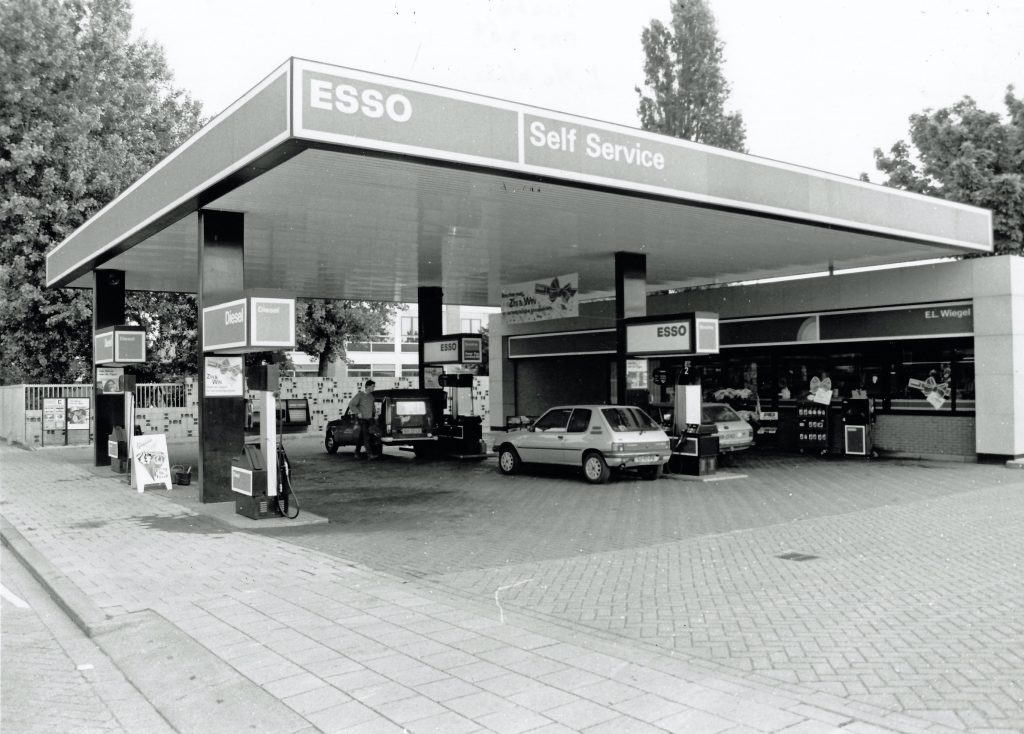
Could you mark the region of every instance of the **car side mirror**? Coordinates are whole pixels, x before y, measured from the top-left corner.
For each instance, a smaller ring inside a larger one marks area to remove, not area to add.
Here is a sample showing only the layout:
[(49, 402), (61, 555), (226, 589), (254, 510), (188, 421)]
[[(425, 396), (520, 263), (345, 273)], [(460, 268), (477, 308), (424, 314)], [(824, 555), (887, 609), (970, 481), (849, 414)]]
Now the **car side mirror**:
[(536, 430), (536, 426), (531, 424), (532, 425), (527, 426), (526, 430), (529, 432), (535, 432)]

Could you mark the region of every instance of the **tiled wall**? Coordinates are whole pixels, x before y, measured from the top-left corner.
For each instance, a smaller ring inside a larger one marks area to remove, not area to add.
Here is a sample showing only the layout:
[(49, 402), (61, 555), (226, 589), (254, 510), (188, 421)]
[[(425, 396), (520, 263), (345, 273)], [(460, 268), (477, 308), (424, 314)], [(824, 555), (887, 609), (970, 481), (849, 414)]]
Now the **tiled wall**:
[[(328, 421), (339, 417), (362, 383), (362, 378), (300, 377), (281, 379), (279, 398), (306, 398), (309, 402), (311, 423), (307, 432), (318, 434), (323, 432)], [(165, 433), (169, 439), (191, 438), (198, 436), (198, 391), (196, 382), (187, 383), (187, 408), (149, 408), (136, 410), (136, 423), (144, 433)], [(482, 415), (484, 427), (488, 425), (489, 381), (487, 377), (476, 377), (472, 391), (472, 401), (469, 400), (469, 389), (462, 389), (460, 396), (460, 414)], [(410, 389), (417, 386), (416, 378), (375, 378), (377, 389), (403, 388)]]

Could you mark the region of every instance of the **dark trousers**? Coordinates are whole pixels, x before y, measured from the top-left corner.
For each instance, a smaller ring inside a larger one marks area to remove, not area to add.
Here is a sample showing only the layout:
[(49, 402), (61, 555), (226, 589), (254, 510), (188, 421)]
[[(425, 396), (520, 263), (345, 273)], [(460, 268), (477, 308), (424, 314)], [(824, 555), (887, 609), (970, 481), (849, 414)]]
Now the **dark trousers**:
[[(358, 418), (358, 422), (360, 430), (362, 444), (361, 445), (365, 450), (368, 457), (373, 455), (371, 447), (371, 438), (370, 431), (371, 419)], [(359, 453), (359, 445), (356, 448), (356, 453)]]

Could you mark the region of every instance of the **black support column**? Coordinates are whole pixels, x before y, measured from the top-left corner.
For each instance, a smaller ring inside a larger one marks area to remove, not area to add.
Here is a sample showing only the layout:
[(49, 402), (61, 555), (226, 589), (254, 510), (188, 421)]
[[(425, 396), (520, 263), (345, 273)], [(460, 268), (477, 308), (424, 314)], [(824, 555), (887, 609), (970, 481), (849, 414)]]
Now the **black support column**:
[(424, 389), (424, 340), (437, 339), (443, 337), (443, 295), (442, 288), (434, 286), (418, 287), (419, 351), (419, 388)]
[(621, 405), (626, 403), (627, 378), (626, 369), (627, 356), (624, 319), (646, 316), (646, 255), (626, 252), (616, 252), (615, 257), (615, 306), (616, 328), (616, 402)]
[[(123, 325), (125, 321), (125, 273), (120, 270), (94, 270), (92, 333), (106, 327)], [(108, 437), (115, 426), (124, 423), (124, 410), (125, 400), (123, 394), (101, 394), (97, 391), (94, 397), (94, 432), (93, 437), (95, 466), (109, 466), (111, 462), (107, 445)], [(94, 363), (92, 384), (97, 385), (96, 367)], [(125, 426), (126, 430), (133, 431), (132, 427)]]
[(200, 499), (203, 503), (233, 501), (230, 481), (232, 457), (241, 454), (244, 441), (245, 397), (207, 397), (205, 391), (202, 319), (203, 308), (241, 297), (244, 289), (243, 274), (244, 216), (240, 213), (208, 210), (200, 210), (198, 219), (199, 269), (198, 305), (199, 313), (198, 349), (199, 353), (198, 377), (199, 395), (199, 474), (202, 490)]

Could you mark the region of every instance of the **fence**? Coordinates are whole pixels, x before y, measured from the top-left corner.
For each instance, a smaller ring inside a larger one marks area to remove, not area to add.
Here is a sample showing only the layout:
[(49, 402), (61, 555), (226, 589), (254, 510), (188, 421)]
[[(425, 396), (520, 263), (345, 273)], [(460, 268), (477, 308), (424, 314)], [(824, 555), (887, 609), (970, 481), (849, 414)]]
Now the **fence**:
[[(63, 433), (44, 429), (44, 400), (48, 398), (89, 398), (91, 411), (94, 406), (94, 387), (90, 384), (65, 385), (17, 385), (0, 387), (0, 439), (30, 447), (89, 442), (93, 441), (92, 430)], [(194, 379), (187, 379), (182, 383), (141, 383), (136, 385), (136, 424), (145, 433), (164, 433), (170, 440), (196, 438), (198, 434), (198, 386)], [(363, 382), (362, 378), (302, 377), (281, 377), (280, 398), (306, 398), (309, 402), (311, 423), (307, 433), (322, 434), (328, 421), (338, 418)], [(460, 398), (460, 413), (481, 416), (485, 427), (489, 425), (489, 381), (487, 377), (476, 377), (472, 392), (464, 390)], [(378, 389), (416, 387), (414, 378), (381, 378), (376, 378)]]

